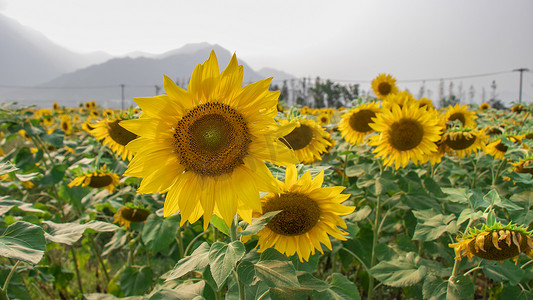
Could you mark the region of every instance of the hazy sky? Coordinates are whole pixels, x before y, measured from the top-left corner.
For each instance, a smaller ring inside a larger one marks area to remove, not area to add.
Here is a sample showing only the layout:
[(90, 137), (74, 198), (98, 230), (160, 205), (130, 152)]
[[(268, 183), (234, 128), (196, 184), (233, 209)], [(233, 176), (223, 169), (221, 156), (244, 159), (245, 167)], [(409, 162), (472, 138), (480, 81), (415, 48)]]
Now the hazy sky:
[[(62, 0), (0, 0), (1, 12), (23, 24), (38, 30), (58, 44), (78, 52), (103, 51), (116, 55), (137, 51), (160, 53), (175, 49), (192, 42), (216, 43), (233, 52), (255, 69), (268, 66), (299, 76), (318, 76), (340, 80), (355, 80), (370, 81), (379, 73), (390, 73), (408, 88), (415, 89), (415, 83), (404, 82), (416, 79), (433, 79), (509, 71), (518, 68), (528, 68), (533, 71), (533, 1), (529, 0), (391, 0), (345, 1), (285, 0), (263, 1), (239, 0), (224, 1), (130, 0), (96, 0), (84, 1)], [(477, 95), (481, 96), (481, 84), (489, 95), (491, 80), (497, 80), (498, 92), (504, 95), (518, 92), (518, 72), (503, 74), (462, 81), (465, 90), (476, 81)], [(533, 100), (533, 72), (524, 73), (524, 89), (529, 101)], [(432, 81), (426, 81), (435, 96), (437, 87), (431, 87)], [(455, 87), (461, 82), (457, 78)]]

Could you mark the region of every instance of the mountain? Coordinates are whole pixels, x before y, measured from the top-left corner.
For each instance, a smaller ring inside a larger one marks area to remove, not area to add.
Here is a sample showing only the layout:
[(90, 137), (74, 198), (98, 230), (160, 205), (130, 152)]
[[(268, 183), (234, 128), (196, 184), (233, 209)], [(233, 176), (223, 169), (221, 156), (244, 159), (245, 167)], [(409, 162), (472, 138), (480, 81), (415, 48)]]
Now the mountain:
[[(213, 49), (216, 53), (220, 70), (226, 67), (233, 53), (216, 44), (200, 43), (201, 44), (188, 44), (181, 48), (153, 57), (128, 57), (114, 58), (102, 63), (94, 65), (65, 74), (32, 89), (19, 90), (8, 95), (7, 100), (15, 100), (22, 104), (36, 104), (45, 103), (49, 106), (52, 101), (56, 101), (60, 104), (72, 107), (86, 101), (97, 101), (101, 105), (109, 107), (122, 107), (122, 92), (124, 96), (124, 107), (134, 104), (132, 98), (151, 96), (162, 93), (163, 74), (167, 75), (182, 87), (186, 87), (190, 76), (196, 65), (205, 61)], [(243, 65), (244, 73), (244, 85), (273, 75), (263, 76), (254, 71), (243, 61), (239, 59), (239, 64)]]
[(0, 86), (24, 86), (40, 84), (50, 80), (62, 74), (97, 63), (103, 62), (112, 56), (102, 52), (83, 54), (73, 52), (54, 43), (38, 31), (26, 27), (0, 13), (0, 58)]
[(263, 68), (256, 72), (265, 78), (272, 77), (273, 77), (273, 84), (275, 84), (279, 85), (283, 84), (283, 81), (290, 80), (299, 79), (293, 75), (290, 74), (283, 71), (278, 70), (271, 68)]

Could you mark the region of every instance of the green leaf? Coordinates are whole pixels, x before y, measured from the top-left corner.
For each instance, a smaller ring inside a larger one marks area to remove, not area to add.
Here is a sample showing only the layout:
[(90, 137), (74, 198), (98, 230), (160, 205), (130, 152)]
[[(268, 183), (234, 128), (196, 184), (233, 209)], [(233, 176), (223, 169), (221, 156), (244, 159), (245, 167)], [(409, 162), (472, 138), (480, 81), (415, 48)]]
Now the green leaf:
[(65, 172), (69, 165), (63, 164), (60, 165), (54, 165), (51, 169), (47, 171), (41, 179), (39, 185), (42, 187), (48, 187), (56, 184), (60, 182), (64, 177)]
[(49, 227), (49, 232), (45, 234), (46, 239), (51, 242), (60, 243), (68, 245), (72, 245), (76, 243), (83, 235), (86, 230), (88, 230), (91, 232), (112, 232), (120, 228), (116, 225), (105, 222), (93, 220), (85, 224), (73, 223), (56, 223), (49, 221), (41, 222)]
[(267, 249), (261, 253), (260, 257), (260, 261), (276, 260), (281, 261), (289, 261), (289, 258), (285, 255), (281, 253), (274, 248), (269, 248)]
[(414, 215), (418, 220), (413, 238), (413, 240), (430, 241), (434, 240), (440, 237), (444, 232), (455, 233), (457, 232), (459, 228), (454, 220), (455, 218), (454, 214), (450, 215), (435, 214), (432, 208), (428, 210), (414, 211), (413, 212)]
[(264, 261), (260, 261), (255, 264), (255, 268), (256, 276), (264, 282), (270, 287), (298, 286), (299, 284), (295, 269), (291, 262), (285, 261), (269, 260)]
[(247, 226), (240, 234), (241, 236), (252, 235), (257, 233), (264, 228), (273, 217), (278, 214), (281, 210), (277, 211), (273, 211), (266, 213), (260, 217), (258, 218), (253, 218), (252, 220), (252, 224)]
[(491, 189), (487, 194), (483, 196), (483, 200), (484, 200), (490, 203), (491, 206), (501, 203), (502, 200), (501, 199), (498, 193), (495, 189)]
[(462, 276), (457, 276), (450, 282), (448, 282), (447, 292), (447, 299), (452, 300), (459, 299), (457, 300), (464, 299), (474, 299), (474, 285), (471, 279), (468, 277)]
[(151, 268), (147, 266), (143, 266), (141, 267), (126, 267), (124, 271), (120, 277), (120, 285), (121, 289), (126, 296), (142, 295), (149, 289), (152, 284), (154, 274)]
[(171, 272), (166, 281), (176, 279), (192, 271), (202, 271), (206, 268), (209, 263), (209, 253), (210, 247), (208, 243), (204, 242), (189, 256), (180, 259)]
[(343, 275), (338, 273), (335, 273), (331, 275), (330, 288), (323, 292), (317, 293), (318, 297), (315, 299), (342, 300), (360, 300), (361, 298), (357, 287), (354, 283), (350, 281)]
[(244, 284), (249, 285), (254, 281), (255, 277), (255, 268), (253, 263), (248, 261), (241, 261), (237, 267), (237, 272), (240, 282), (241, 280)]
[(305, 288), (320, 292), (327, 290), (330, 286), (330, 285), (323, 281), (317, 278), (311, 274), (307, 272), (299, 272), (297, 276), (300, 286)]
[(446, 195), (442, 190), (439, 184), (438, 184), (430, 177), (428, 177), (423, 180), (423, 181), (425, 188), (431, 192), (433, 194), (438, 197), (445, 197)]
[(54, 132), (50, 134), (46, 134), (42, 136), (42, 138), (43, 140), (51, 145), (56, 148), (60, 148), (63, 147), (63, 140), (64, 136), (63, 134), (58, 132), (59, 131), (54, 131)]
[(59, 186), (58, 194), (62, 199), (72, 205), (80, 212), (84, 211), (84, 207), (81, 201), (83, 197), (85, 197), (92, 189), (89, 187), (84, 187), (84, 188), (77, 186), (69, 187), (64, 183)]
[(285, 287), (274, 287), (270, 288), (269, 293), (272, 300), (285, 300), (289, 299), (300, 300), (307, 300), (310, 295), (314, 292), (310, 289), (296, 286), (287, 286)]
[(502, 263), (496, 262), (489, 262), (484, 260), (482, 263), (483, 269), (484, 274), (495, 281), (500, 282), (504, 281), (508, 281), (512, 285), (517, 285), (523, 278), (525, 274), (524, 270), (509, 260), (506, 260)]
[(487, 215), (486, 220), (487, 226), (493, 226), (496, 222), (496, 217), (495, 213), (493, 209), (490, 209), (490, 210)]
[(423, 289), (423, 293), (424, 299), (441, 300), (446, 300), (446, 296), (448, 281), (431, 274), (424, 279)]
[(465, 189), (463, 188), (441, 188), (441, 189), (444, 193), (448, 195), (447, 199), (452, 202), (465, 204), (468, 203), (468, 200), (472, 194), (471, 193), (467, 193)]
[(44, 211), (33, 207), (34, 206), (30, 203), (26, 203), (21, 201), (16, 200), (12, 200), (7, 196), (4, 196), (0, 197), (0, 215), (5, 216), (5, 214), (13, 208), (16, 207), (22, 211), (31, 212), (44, 213)]
[(20, 221), (10, 225), (0, 237), (0, 256), (20, 260), (34, 264), (37, 264), (41, 259), (46, 248), (46, 242), (44, 236), (44, 232), (41, 227), (27, 222)]
[(372, 268), (370, 270), (371, 275), (382, 282), (384, 284), (395, 287), (404, 287), (414, 285), (421, 281), (427, 275), (427, 267), (423, 265), (419, 265), (418, 263), (420, 259), (415, 253), (410, 252), (404, 257), (398, 257), (397, 259), (390, 261), (382, 261)]
[(246, 251), (243, 243), (239, 241), (235, 241), (228, 244), (221, 242), (216, 242), (212, 244), (209, 253), (209, 262), (211, 273), (219, 289), (222, 287), (225, 281), (235, 268), (237, 263), (244, 255)]
[(354, 222), (358, 222), (363, 220), (367, 218), (370, 214), (372, 212), (372, 208), (370, 206), (366, 205), (365, 206), (358, 208), (354, 214), (353, 215), (352, 221)]
[(203, 292), (205, 287), (205, 281), (199, 281), (201, 282), (193, 283), (189, 282), (185, 282), (173, 289), (163, 288), (152, 293), (149, 299), (150, 300), (184, 299), (194, 299), (197, 297), (202, 297)]
[(151, 213), (148, 217), (144, 225), (142, 233), (142, 239), (147, 248), (153, 253), (157, 253), (162, 250), (166, 249), (171, 243), (175, 241), (176, 236), (180, 221), (179, 216), (177, 216), (166, 218), (161, 217), (154, 213)]
[(528, 300), (533, 299), (533, 292), (526, 290), (521, 289), (519, 286), (512, 286), (504, 285), (500, 295), (500, 299), (504, 299), (523, 300)]
[(210, 223), (221, 232), (225, 234), (226, 236), (230, 236), (230, 229), (224, 220), (219, 217), (216, 215), (212, 215), (211, 218)]
[(479, 219), (483, 216), (483, 212), (481, 211), (475, 211), (470, 208), (465, 208), (461, 213), (458, 218), (457, 223), (459, 225), (466, 221), (466, 220), (470, 220), (474, 221)]

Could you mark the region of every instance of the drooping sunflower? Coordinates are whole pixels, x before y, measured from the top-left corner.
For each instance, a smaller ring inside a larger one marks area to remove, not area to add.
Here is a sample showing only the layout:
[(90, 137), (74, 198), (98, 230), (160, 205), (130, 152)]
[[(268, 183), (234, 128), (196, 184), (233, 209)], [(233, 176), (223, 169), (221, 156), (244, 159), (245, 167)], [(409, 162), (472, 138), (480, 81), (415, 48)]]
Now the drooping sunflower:
[(326, 138), (329, 134), (319, 125), (314, 120), (308, 119), (293, 120), (289, 121), (285, 119), (281, 119), (280, 122), (281, 127), (289, 128), (290, 129), (283, 132), (283, 138), (280, 139), (281, 142), (294, 151), (300, 163), (310, 164), (321, 159), (321, 154), (325, 152), (327, 147), (331, 146), (331, 144)]
[(525, 174), (527, 173), (531, 175), (533, 178), (533, 156), (530, 156), (520, 159), (520, 161), (511, 164), (514, 166), (514, 172), (519, 173)]
[(428, 109), (428, 110), (432, 110), (435, 109), (433, 103), (431, 99), (427, 98), (423, 97), (425, 98), (420, 98), (418, 101), (420, 107), (424, 107)]
[(468, 110), (469, 106), (465, 105), (461, 106), (459, 103), (454, 106), (449, 106), (445, 113), (442, 116), (442, 123), (447, 127), (451, 126), (447, 122), (452, 122), (456, 120), (460, 121), (463, 127), (476, 128), (477, 124), (475, 120), (477, 117), (473, 111)]
[(321, 243), (331, 250), (331, 243), (328, 235), (340, 240), (346, 240), (345, 233), (341, 228), (346, 229), (346, 224), (340, 216), (352, 213), (356, 207), (341, 204), (349, 198), (350, 194), (341, 194), (345, 187), (339, 186), (321, 188), (324, 178), (323, 170), (312, 179), (309, 171), (299, 178), (295, 165), (286, 168), (285, 182), (278, 181), (281, 192), (268, 194), (261, 199), (262, 210), (263, 214), (273, 211), (281, 211), (268, 222), (267, 226), (257, 233), (259, 247), (258, 252), (262, 252), (267, 249), (274, 246), (276, 250), (289, 256), (297, 254), (301, 261), (307, 261), (310, 255), (315, 253), (315, 249), (323, 254)]
[(213, 50), (207, 61), (197, 65), (191, 77), (188, 90), (182, 89), (165, 75), (164, 86), (167, 95), (134, 99), (143, 112), (139, 119), (126, 121), (123, 126), (140, 137), (129, 143), (127, 148), (136, 153), (125, 175), (143, 178), (138, 193), (167, 193), (164, 205), (164, 217), (180, 211), (182, 225), (187, 221), (193, 223), (203, 216), (204, 228), (208, 226), (213, 213), (225, 220), (229, 226), (237, 212), (246, 222), (251, 222), (252, 210), (261, 210), (259, 192), (278, 191), (276, 181), (263, 161), (268, 161), (281, 165), (296, 163), (297, 159), (293, 152), (282, 143), (272, 129), (277, 126), (275, 120), (279, 91), (268, 91), (272, 77), (243, 87), (243, 67), (239, 65), (234, 54), (226, 69), (220, 73), (216, 56)]
[(454, 151), (459, 158), (469, 156), (472, 152), (476, 152), (484, 147), (486, 143), (488, 137), (480, 130), (475, 130), (468, 128), (457, 128), (453, 129), (449, 129), (443, 134), (442, 139), (448, 148)]
[(101, 169), (93, 172), (88, 172), (82, 175), (77, 177), (71, 181), (68, 185), (68, 187), (79, 186), (84, 187), (103, 188), (107, 189), (111, 193), (113, 193), (117, 184), (119, 183), (119, 176), (113, 172), (107, 171), (105, 164)]
[(386, 74), (378, 74), (378, 76), (372, 81), (371, 85), (374, 92), (377, 98), (382, 99), (384, 99), (387, 95), (396, 93), (398, 92), (398, 88), (396, 85), (396, 80), (392, 75)]
[(513, 112), (518, 114), (522, 112), (524, 110), (524, 106), (520, 104), (516, 104), (514, 105), (509, 109)]
[(102, 144), (108, 146), (114, 153), (118, 155), (124, 160), (131, 161), (135, 153), (125, 147), (128, 143), (136, 139), (138, 135), (123, 127), (125, 120), (118, 117), (113, 119), (104, 119), (93, 125), (89, 125), (94, 128), (89, 132), (98, 140), (102, 140)]
[(136, 206), (130, 203), (126, 205), (121, 207), (114, 215), (114, 219), (113, 223), (117, 223), (121, 226), (125, 226), (126, 229), (129, 229), (131, 223), (138, 223), (143, 222), (147, 219), (150, 214), (150, 211), (139, 206)]
[(342, 119), (339, 123), (338, 127), (341, 135), (346, 141), (353, 145), (358, 145), (364, 142), (365, 137), (374, 131), (369, 124), (375, 122), (372, 120), (381, 110), (378, 102), (372, 102), (367, 104), (363, 104), (342, 115)]
[(479, 229), (475, 228), (470, 230), (470, 233), (458, 239), (458, 243), (450, 244), (448, 246), (454, 249), (456, 255), (455, 259), (460, 261), (462, 256), (467, 256), (470, 260), (474, 256), (489, 260), (502, 261), (509, 258), (516, 260), (521, 252), (532, 257), (533, 243), (531, 237), (532, 231), (528, 231), (522, 226), (517, 226), (510, 223), (504, 226), (499, 222), (491, 226), (484, 225)]
[(390, 166), (394, 163), (396, 169), (407, 166), (410, 160), (417, 164), (427, 162), (429, 153), (437, 151), (437, 145), (434, 143), (440, 140), (441, 127), (438, 123), (436, 112), (432, 111), (428, 111), (424, 108), (420, 108), (417, 103), (412, 103), (401, 108), (397, 105), (393, 105), (392, 110), (384, 110), (373, 118), (374, 122), (368, 125), (380, 134), (369, 138), (369, 144), (376, 147), (374, 151), (378, 157), (382, 157), (386, 166)]

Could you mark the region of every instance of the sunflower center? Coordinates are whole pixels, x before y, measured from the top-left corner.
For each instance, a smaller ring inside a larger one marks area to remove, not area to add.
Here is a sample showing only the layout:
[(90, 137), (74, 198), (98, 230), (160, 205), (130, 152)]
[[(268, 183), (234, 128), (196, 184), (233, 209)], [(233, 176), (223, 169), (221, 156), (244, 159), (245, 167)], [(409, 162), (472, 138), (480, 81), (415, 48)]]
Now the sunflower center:
[(69, 124), (66, 122), (62, 122), (61, 124), (64, 131), (67, 131), (69, 128)]
[(377, 88), (378, 92), (382, 95), (387, 95), (391, 92), (392, 88), (392, 86), (387, 82), (383, 82), (379, 83)]
[(371, 131), (373, 129), (368, 125), (371, 123), (375, 123), (371, 120), (377, 115), (373, 111), (369, 110), (360, 110), (359, 112), (355, 113), (350, 117), (349, 122), (351, 128), (358, 132), (362, 132), (363, 133)]
[(453, 113), (448, 119), (449, 122), (452, 122), (456, 120), (459, 120), (462, 124), (464, 126), (466, 121), (465, 117), (463, 113)]
[(98, 188), (105, 187), (111, 184), (113, 181), (112, 177), (109, 175), (104, 175), (94, 175), (90, 177), (90, 181), (88, 185), (89, 186), (94, 188)]
[(466, 136), (462, 134), (458, 136), (457, 136), (452, 140), (449, 136), (445, 141), (446, 145), (455, 150), (463, 150), (468, 148), (472, 145), (473, 145), (476, 140), (476, 136), (466, 137)]
[(115, 120), (115, 121), (108, 123), (108, 128), (109, 136), (117, 143), (124, 146), (126, 145), (131, 141), (137, 138), (137, 135), (127, 130), (121, 126), (119, 124), (121, 120)]
[(424, 130), (421, 124), (415, 120), (409, 119), (401, 119), (401, 120), (392, 124), (389, 132), (390, 134), (390, 144), (396, 149), (400, 151), (406, 151), (414, 148), (418, 146), (422, 140), (424, 135)]
[(122, 217), (126, 220), (132, 222), (141, 222), (145, 221), (150, 213), (150, 212), (144, 209), (124, 207), (125, 208), (122, 208), (120, 212)]
[(309, 231), (318, 223), (321, 213), (321, 211), (317, 203), (306, 195), (298, 193), (287, 192), (282, 194), (276, 195), (263, 205), (263, 213), (280, 210), (282, 211), (272, 218), (267, 225), (269, 229), (278, 234), (286, 236), (294, 236), (303, 234)]
[(508, 150), (508, 146), (507, 146), (500, 142), (501, 143), (498, 143), (495, 147), (498, 151), (502, 152), (506, 152)]
[(210, 176), (217, 176), (231, 172), (236, 167), (243, 164), (243, 160), (247, 153), (248, 147), (251, 142), (247, 124), (242, 114), (231, 107), (225, 104), (214, 102), (208, 102), (197, 106), (181, 119), (175, 128), (174, 141), (175, 147), (181, 163), (189, 170), (201, 175)]
[(294, 150), (299, 150), (304, 148), (309, 145), (313, 138), (313, 133), (312, 129), (308, 126), (304, 124), (300, 125), (302, 126), (296, 128), (282, 139), (280, 139), (284, 144), (288, 146)]

